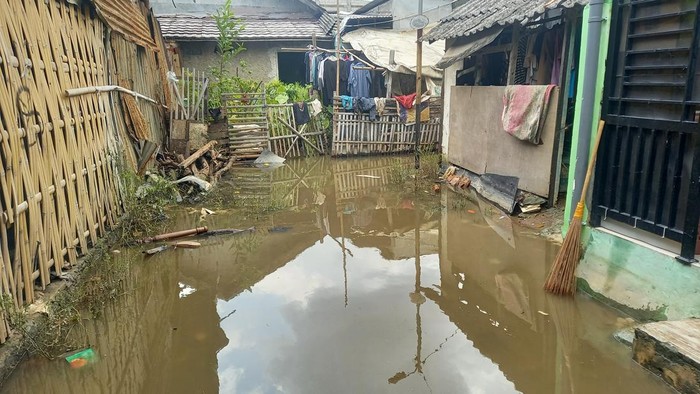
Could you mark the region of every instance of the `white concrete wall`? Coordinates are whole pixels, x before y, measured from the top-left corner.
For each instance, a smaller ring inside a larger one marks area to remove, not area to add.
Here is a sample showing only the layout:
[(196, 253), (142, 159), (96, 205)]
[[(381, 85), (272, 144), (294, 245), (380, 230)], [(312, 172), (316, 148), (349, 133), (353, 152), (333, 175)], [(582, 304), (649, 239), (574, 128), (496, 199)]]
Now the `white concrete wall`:
[(444, 74), (443, 86), (444, 94), (444, 102), (443, 100), (444, 112), (442, 138), (442, 151), (443, 155), (448, 155), (448, 150), (450, 134), (450, 119), (451, 101), (450, 99), (452, 90), (456, 83), (456, 77), (457, 73), (461, 68), (462, 62), (459, 61), (445, 69)]
[[(252, 42), (244, 43), (246, 50), (237, 57), (230, 68), (230, 71), (235, 74), (236, 70), (240, 61), (247, 62), (249, 74), (241, 72), (240, 76), (251, 79), (267, 82), (278, 77), (278, 65), (277, 54), (283, 47), (288, 48), (300, 48), (310, 44), (308, 41), (303, 41), (293, 42)], [(187, 68), (193, 68), (205, 72), (208, 76), (210, 67), (215, 66), (218, 61), (218, 56), (215, 52), (216, 42), (179, 42), (181, 65)]]

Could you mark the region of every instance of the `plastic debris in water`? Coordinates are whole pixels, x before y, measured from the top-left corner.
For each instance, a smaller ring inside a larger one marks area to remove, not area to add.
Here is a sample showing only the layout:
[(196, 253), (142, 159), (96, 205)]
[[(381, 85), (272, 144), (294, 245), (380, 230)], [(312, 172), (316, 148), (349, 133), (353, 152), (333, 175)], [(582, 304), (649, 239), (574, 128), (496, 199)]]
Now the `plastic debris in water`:
[(95, 361), (96, 359), (96, 354), (91, 347), (83, 350), (66, 357), (64, 358), (69, 364), (71, 368), (78, 369), (83, 367)]
[(283, 233), (288, 231), (291, 230), (291, 227), (281, 226), (275, 226), (277, 227), (272, 227), (268, 229), (268, 232), (273, 233)]

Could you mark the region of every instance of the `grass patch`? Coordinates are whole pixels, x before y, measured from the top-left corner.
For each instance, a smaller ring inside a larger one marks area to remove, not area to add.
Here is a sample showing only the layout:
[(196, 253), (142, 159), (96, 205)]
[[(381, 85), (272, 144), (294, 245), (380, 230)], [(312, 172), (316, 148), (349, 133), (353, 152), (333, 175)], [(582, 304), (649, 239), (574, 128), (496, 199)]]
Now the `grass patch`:
[(112, 244), (129, 244), (139, 239), (163, 230), (163, 224), (167, 218), (166, 207), (175, 202), (178, 194), (177, 188), (170, 182), (163, 178), (153, 175), (148, 176), (146, 181), (127, 171), (123, 178), (124, 188), (124, 207), (125, 213), (109, 236)]

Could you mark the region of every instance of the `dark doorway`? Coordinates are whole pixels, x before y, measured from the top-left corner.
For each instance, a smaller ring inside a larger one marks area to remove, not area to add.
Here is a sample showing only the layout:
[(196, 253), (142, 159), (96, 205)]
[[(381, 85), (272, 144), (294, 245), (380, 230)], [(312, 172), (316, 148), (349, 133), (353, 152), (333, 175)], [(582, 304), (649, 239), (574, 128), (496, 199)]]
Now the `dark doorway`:
[(278, 70), (279, 80), (285, 83), (293, 83), (297, 82), (301, 84), (306, 84), (305, 71), (305, 53), (285, 52), (278, 52)]

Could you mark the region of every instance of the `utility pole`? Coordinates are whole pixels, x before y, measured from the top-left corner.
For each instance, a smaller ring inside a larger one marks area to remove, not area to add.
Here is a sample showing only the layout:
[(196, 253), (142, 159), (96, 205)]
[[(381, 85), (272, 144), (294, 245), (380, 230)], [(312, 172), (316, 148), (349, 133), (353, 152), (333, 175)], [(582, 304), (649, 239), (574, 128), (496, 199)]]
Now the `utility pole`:
[(414, 138), (415, 160), (415, 169), (420, 169), (420, 151), (421, 129), (421, 115), (422, 81), (422, 51), (423, 47), (422, 43), (423, 29), (427, 23), (423, 14), (423, 0), (419, 0), (419, 11), (417, 16), (412, 23), (417, 29), (417, 48), (416, 71), (416, 114)]
[(336, 110), (335, 101), (335, 96), (340, 96), (340, 91), (339, 87), (340, 81), (340, 30), (341, 26), (340, 9), (340, 0), (337, 0), (336, 3), (336, 65), (336, 86), (334, 96), (331, 100), (333, 107), (333, 123), (334, 137), (337, 133), (336, 132), (338, 128), (338, 115)]

